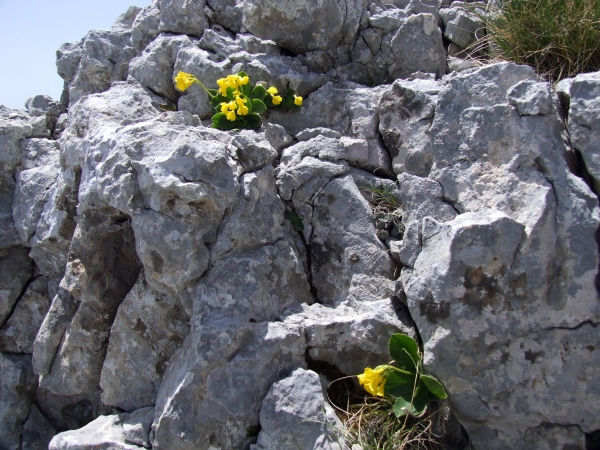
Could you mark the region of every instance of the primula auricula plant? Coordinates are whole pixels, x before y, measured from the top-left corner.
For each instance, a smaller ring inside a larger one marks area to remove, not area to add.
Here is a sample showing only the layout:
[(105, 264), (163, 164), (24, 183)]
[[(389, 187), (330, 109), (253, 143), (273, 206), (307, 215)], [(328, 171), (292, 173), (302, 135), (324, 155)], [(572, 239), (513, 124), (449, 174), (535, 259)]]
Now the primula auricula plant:
[(420, 417), (425, 411), (429, 400), (444, 399), (448, 397), (441, 383), (433, 376), (424, 374), (422, 364), (422, 357), (417, 342), (409, 336), (401, 333), (391, 335), (389, 342), (389, 352), (394, 361), (390, 364), (379, 365), (374, 369), (366, 368), (363, 374), (358, 375), (359, 383), (373, 396), (392, 396), (396, 398), (393, 409), (396, 416), (400, 417), (409, 414)]
[(251, 84), (249, 76), (244, 72), (240, 72), (236, 75), (231, 75), (217, 80), (218, 89), (207, 89), (199, 79), (191, 74), (180, 71), (174, 78), (176, 88), (182, 92), (189, 88), (192, 84), (197, 83), (209, 94), (211, 104), (215, 113), (212, 118), (213, 128), (224, 130), (252, 128), (258, 128), (262, 121), (260, 115), (269, 108), (280, 108), (286, 110), (299, 110), (302, 105), (303, 98), (295, 95), (293, 89), (289, 89), (281, 96), (275, 86), (267, 88), (259, 84), (255, 86)]

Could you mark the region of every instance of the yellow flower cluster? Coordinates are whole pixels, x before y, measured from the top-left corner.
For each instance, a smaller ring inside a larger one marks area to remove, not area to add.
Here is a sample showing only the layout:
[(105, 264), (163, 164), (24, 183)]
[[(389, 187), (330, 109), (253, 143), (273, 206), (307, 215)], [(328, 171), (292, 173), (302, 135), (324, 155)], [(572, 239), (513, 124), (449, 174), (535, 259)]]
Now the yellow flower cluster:
[(271, 95), (273, 104), (275, 105), (279, 105), (281, 103), (282, 99), (282, 97), (278, 95), (278, 89), (275, 87), (273, 86), (267, 89), (267, 93), (269, 93)]
[(238, 95), (234, 101), (220, 103), (221, 108), (221, 112), (226, 115), (226, 118), (231, 121), (236, 121), (236, 108), (238, 115), (248, 115), (249, 111), (248, 107), (244, 105), (247, 101), (247, 98), (242, 98)]
[(246, 85), (249, 81), (249, 76), (229, 75), (225, 78), (217, 79), (217, 84), (219, 87), (219, 93), (224, 96), (228, 95), (227, 94), (227, 88), (231, 87), (236, 93), (242, 85)]
[(380, 365), (374, 369), (366, 368), (363, 374), (359, 375), (358, 376), (359, 383), (364, 386), (364, 387), (371, 395), (384, 397), (384, 387), (387, 379), (386, 375), (389, 369), (389, 365)]
[(194, 75), (180, 71), (174, 79), (177, 89), (182, 92), (189, 88), (192, 84), (197, 83), (201, 83)]

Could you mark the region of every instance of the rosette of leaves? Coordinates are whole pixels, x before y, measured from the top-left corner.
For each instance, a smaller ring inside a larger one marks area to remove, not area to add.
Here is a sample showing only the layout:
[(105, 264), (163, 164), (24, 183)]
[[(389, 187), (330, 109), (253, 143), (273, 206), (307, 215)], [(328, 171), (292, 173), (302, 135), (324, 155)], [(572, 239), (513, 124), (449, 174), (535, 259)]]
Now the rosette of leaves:
[(371, 394), (381, 396), (385, 395), (395, 397), (393, 409), (395, 416), (399, 417), (409, 414), (415, 416), (420, 416), (424, 414), (430, 400), (447, 399), (447, 395), (440, 381), (424, 372), (422, 362), (422, 355), (416, 341), (406, 334), (398, 333), (391, 336), (389, 342), (389, 352), (393, 359), (392, 363), (379, 366), (374, 369), (367, 368), (363, 374), (358, 376), (360, 382)]

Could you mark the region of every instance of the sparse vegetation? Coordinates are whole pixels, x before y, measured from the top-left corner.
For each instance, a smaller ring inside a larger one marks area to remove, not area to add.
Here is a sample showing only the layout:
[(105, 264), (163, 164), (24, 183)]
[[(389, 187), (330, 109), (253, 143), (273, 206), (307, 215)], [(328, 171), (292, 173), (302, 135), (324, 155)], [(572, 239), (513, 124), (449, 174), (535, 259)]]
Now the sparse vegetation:
[(373, 219), (377, 235), (380, 239), (384, 240), (390, 237), (401, 239), (404, 233), (404, 225), (402, 222), (402, 217), (404, 210), (392, 192), (384, 187), (373, 187), (367, 186), (358, 188), (365, 193), (373, 212)]
[(492, 61), (506, 60), (529, 65), (539, 74), (553, 82), (581, 73), (600, 70), (600, 1), (596, 0), (497, 0), (495, 4), (491, 4), (485, 16), (479, 16), (485, 21), (486, 35), (475, 43), (470, 49), (472, 53), (483, 54)]

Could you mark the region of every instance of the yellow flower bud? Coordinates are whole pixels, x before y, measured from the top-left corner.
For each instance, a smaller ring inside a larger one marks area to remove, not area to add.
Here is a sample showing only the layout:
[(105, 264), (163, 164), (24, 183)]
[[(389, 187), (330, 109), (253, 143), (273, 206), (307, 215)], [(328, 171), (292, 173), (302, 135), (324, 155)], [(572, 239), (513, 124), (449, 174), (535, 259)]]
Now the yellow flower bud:
[(294, 95), (294, 104), (298, 106), (302, 106), (303, 100), (304, 99), (300, 96), (298, 96)]
[(272, 86), (271, 87), (267, 89), (267, 92), (272, 96), (276, 96), (274, 95), (278, 94), (278, 89), (276, 87)]
[(276, 95), (272, 97), (272, 101), (274, 105), (279, 105), (282, 101), (282, 97), (278, 95)]

